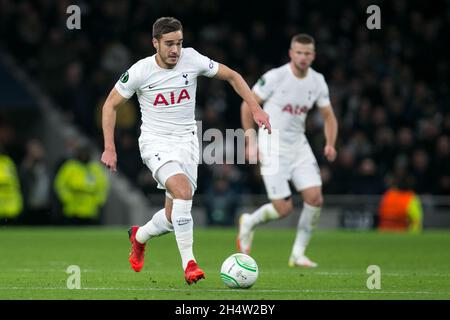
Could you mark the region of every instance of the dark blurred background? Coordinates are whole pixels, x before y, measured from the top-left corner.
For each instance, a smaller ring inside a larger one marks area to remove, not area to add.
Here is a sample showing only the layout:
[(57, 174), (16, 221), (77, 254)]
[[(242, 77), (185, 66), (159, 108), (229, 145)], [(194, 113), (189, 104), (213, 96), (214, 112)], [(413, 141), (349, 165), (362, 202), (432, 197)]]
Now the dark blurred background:
[[(172, 0), (160, 1), (53, 1), (49, 0), (23, 1), (0, 0), (0, 49), (3, 60), (13, 61), (14, 69), (0, 64), (0, 144), (22, 173), (30, 156), (30, 143), (43, 144), (41, 158), (54, 147), (49, 145), (37, 124), (47, 117), (42, 111), (42, 102), (24, 88), (23, 82), (31, 82), (41, 95), (46, 97), (67, 123), (74, 125), (93, 147), (102, 150), (103, 144), (100, 120), (102, 103), (120, 75), (136, 61), (155, 53), (151, 43), (151, 26), (159, 16), (175, 16), (184, 24), (184, 47), (192, 47), (213, 59), (229, 66), (242, 74), (251, 87), (266, 70), (287, 63), (290, 38), (297, 33), (309, 33), (315, 37), (317, 56), (312, 68), (324, 74), (329, 86), (332, 104), (339, 122), (338, 159), (330, 165), (321, 154), (324, 144), (323, 126), (318, 113), (314, 111), (308, 115), (306, 133), (321, 167), (324, 193), (339, 203), (333, 195), (381, 195), (399, 179), (407, 180), (418, 195), (450, 196), (450, 122), (449, 61), (450, 1), (322, 1), (305, 0), (251, 1)], [(264, 201), (265, 190), (256, 165), (200, 165), (198, 191), (209, 224), (233, 224), (236, 212), (242, 206)], [(158, 191), (149, 171), (142, 163), (137, 144), (140, 123), (138, 102), (135, 97), (119, 109), (117, 127), (118, 171), (150, 199)], [(196, 119), (202, 121), (203, 128), (240, 128), (240, 99), (226, 82), (201, 78), (198, 85)], [(41, 178), (47, 176), (48, 200), (47, 207), (54, 207), (55, 196), (52, 183), (58, 167), (57, 161), (43, 161)], [(75, 4), (81, 8), (81, 30), (70, 30), (66, 28), (67, 6)], [(366, 27), (367, 7), (376, 3), (381, 9), (381, 30), (370, 30)], [(62, 158), (71, 154), (71, 140), (67, 140), (57, 157)], [(30, 180), (22, 180), (22, 189)], [(23, 72), (22, 81), (16, 70)]]

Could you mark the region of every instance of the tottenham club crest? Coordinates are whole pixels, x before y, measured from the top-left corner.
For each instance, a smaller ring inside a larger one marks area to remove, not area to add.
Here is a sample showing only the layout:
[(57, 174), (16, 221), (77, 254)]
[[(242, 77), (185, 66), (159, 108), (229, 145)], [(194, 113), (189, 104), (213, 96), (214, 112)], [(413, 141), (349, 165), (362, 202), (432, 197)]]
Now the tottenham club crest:
[(187, 73), (183, 73), (182, 76), (185, 80), (185, 85), (188, 85), (189, 82), (187, 78), (188, 76), (188, 74)]

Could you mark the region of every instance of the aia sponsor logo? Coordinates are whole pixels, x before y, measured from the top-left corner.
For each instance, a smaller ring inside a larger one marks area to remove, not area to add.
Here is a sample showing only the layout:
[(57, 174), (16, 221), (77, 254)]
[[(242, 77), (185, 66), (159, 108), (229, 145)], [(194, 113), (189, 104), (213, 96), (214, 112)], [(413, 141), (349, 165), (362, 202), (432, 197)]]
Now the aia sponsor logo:
[(187, 90), (186, 89), (182, 89), (179, 93), (175, 92), (173, 92), (162, 94), (164, 93), (158, 93), (155, 98), (153, 105), (156, 106), (166, 106), (170, 105), (179, 104), (184, 100), (190, 100), (190, 96)]
[(290, 104), (288, 104), (282, 108), (282, 112), (286, 112), (291, 114), (292, 115), (296, 115), (307, 114), (308, 112), (308, 107), (306, 106), (302, 106), (296, 105), (295, 107)]

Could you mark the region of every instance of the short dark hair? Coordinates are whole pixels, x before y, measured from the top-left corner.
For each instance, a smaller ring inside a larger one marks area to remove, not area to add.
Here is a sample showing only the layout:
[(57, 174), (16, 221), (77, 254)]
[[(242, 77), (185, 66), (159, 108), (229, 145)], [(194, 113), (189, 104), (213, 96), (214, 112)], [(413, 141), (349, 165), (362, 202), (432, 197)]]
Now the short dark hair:
[(302, 33), (303, 34), (298, 34), (292, 37), (291, 44), (291, 45), (296, 42), (303, 44), (311, 44), (315, 45), (315, 41), (313, 37), (308, 34)]
[(164, 34), (181, 30), (182, 31), (183, 30), (181, 22), (177, 19), (173, 17), (162, 17), (158, 19), (157, 19), (153, 25), (153, 29), (152, 36), (157, 39), (159, 40), (162, 36)]

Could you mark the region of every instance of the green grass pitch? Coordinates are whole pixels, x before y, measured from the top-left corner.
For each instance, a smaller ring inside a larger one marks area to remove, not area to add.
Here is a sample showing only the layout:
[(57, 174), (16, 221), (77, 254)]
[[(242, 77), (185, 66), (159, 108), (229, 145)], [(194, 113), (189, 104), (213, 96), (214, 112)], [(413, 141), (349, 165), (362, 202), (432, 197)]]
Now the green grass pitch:
[[(236, 229), (194, 229), (194, 251), (200, 266), (205, 270), (206, 279), (189, 287), (185, 282), (173, 233), (150, 240), (146, 250), (146, 262), (140, 274), (133, 271), (128, 262), (129, 245), (126, 228), (33, 228), (1, 227), (0, 232), (0, 299), (163, 299), (167, 300), (188, 299), (290, 299), (450, 299), (450, 231), (426, 231), (420, 235), (318, 230), (314, 235), (307, 252), (310, 258), (318, 262), (320, 267), (313, 269), (288, 268), (287, 261), (295, 234), (294, 229), (257, 229), (252, 255), (258, 263), (260, 270), (259, 279), (253, 287), (247, 290), (227, 289), (220, 280), (220, 267), (225, 258), (235, 252)], [(366, 285), (369, 275), (366, 268), (371, 265), (378, 265), (381, 271), (381, 289), (369, 290)], [(81, 270), (81, 289), (68, 289), (66, 285), (69, 275), (66, 271), (69, 265), (78, 265)]]

